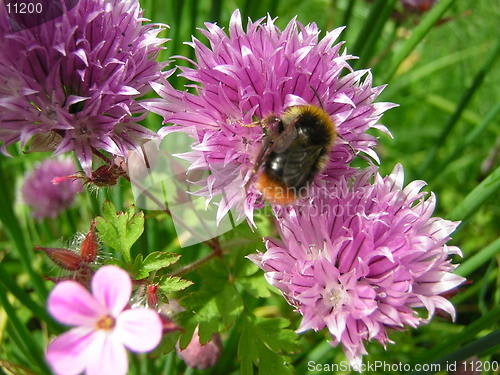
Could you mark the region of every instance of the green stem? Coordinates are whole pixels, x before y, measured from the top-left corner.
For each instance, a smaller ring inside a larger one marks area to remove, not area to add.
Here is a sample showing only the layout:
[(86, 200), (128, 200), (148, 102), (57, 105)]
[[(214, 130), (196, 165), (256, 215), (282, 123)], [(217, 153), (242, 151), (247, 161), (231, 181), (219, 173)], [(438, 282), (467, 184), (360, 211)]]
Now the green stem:
[(450, 154), (443, 162), (439, 163), (437, 167), (432, 169), (431, 173), (428, 179), (431, 180), (437, 177), (441, 176), (442, 171), (458, 156), (474, 141), (486, 130), (489, 124), (493, 121), (500, 110), (500, 103), (497, 103), (484, 117), (481, 123), (470, 132), (455, 148)]
[(498, 192), (500, 188), (500, 165), (466, 196), (464, 200), (459, 204), (455, 208), (448, 216), (452, 220), (459, 220), (463, 221), (467, 219), (480, 208), (480, 207), (489, 197)]
[(482, 55), (494, 45), (494, 42), (488, 42), (480, 45), (476, 45), (454, 52), (413, 69), (401, 76), (384, 90), (381, 98), (394, 98), (399, 92), (412, 84), (431, 79), (428, 77), (439, 71), (459, 63), (465, 60)]
[(47, 323), (47, 324), (53, 331), (57, 332), (61, 332), (61, 326), (55, 323), (53, 319), (49, 315), (45, 309), (36, 302), (23, 290), (17, 285), (9, 275), (1, 263), (0, 264), (0, 281), (8, 291), (14, 295), (19, 302), (20, 302), (32, 312), (35, 317), (40, 319)]
[(372, 28), (367, 40), (364, 45), (363, 49), (359, 51), (359, 55), (360, 59), (356, 62), (356, 66), (361, 67), (365, 67), (372, 57), (385, 25), (391, 14), (395, 4), (396, 0), (387, 0), (381, 12), (378, 16), (375, 24)]
[(439, 365), (435, 367), (436, 371), (414, 371), (409, 375), (433, 374), (445, 369), (447, 363), (455, 363), (460, 364), (464, 360), (473, 356), (481, 353), (489, 349), (500, 345), (500, 330), (497, 330), (479, 339), (469, 343), (463, 347), (450, 354), (444, 356), (432, 364)]
[(372, 6), (369, 15), (365, 21), (363, 26), (359, 33), (352, 49), (352, 53), (360, 57), (366, 44), (370, 37), (371, 33), (377, 22), (380, 15), (384, 8), (386, 4), (386, 0), (377, 0)]
[(162, 374), (163, 375), (168, 375), (173, 374), (175, 373), (176, 365), (176, 358), (175, 351), (170, 353), (169, 353), (165, 362), (164, 368)]
[(500, 251), (500, 237), (492, 243), (468, 259), (457, 269), (455, 273), (461, 276), (466, 277), (482, 265), (488, 261), (494, 258)]
[(443, 356), (450, 351), (471, 340), (480, 332), (484, 329), (491, 329), (500, 317), (500, 306), (498, 306), (486, 314), (469, 324), (459, 333), (452, 335), (441, 341), (442, 343), (429, 350), (426, 350), (423, 354), (415, 358), (414, 363), (421, 363), (425, 362), (427, 363)]
[(219, 23), (222, 9), (222, 1), (220, 0), (212, 0), (212, 3), (210, 15), (210, 22), (214, 22)]
[[(451, 301), (454, 305), (458, 305), (467, 300), (471, 297), (476, 295), (477, 292), (481, 289), (482, 283), (478, 282), (473, 284), (466, 289), (462, 292), (459, 293), (452, 298)], [(495, 279), (496, 277), (496, 273), (494, 272), (490, 274), (485, 276), (485, 278), (481, 281), (488, 284), (492, 283)]]
[(345, 12), (344, 13), (342, 24), (342, 25), (348, 26), (353, 12), (353, 11), (356, 0), (349, 0), (349, 3), (347, 8)]
[(439, 20), (449, 8), (456, 0), (441, 0), (434, 6), (420, 22), (413, 32), (411, 36), (402, 46), (396, 54), (392, 66), (389, 70), (383, 81), (387, 83), (390, 82), (400, 65), (428, 33), (431, 29)]
[(486, 75), (492, 68), (498, 55), (500, 52), (500, 40), (499, 40), (489, 57), (486, 59), (485, 63), (475, 77), (472, 84), (464, 93), (453, 114), (434, 143), (432, 149), (429, 153), (427, 159), (422, 164), (419, 172), (421, 174), (429, 169), (429, 167), (433, 165), (437, 154), (437, 152), (444, 143), (456, 124), (475, 93), (476, 93), (483, 82)]
[(16, 347), (13, 351), (16, 349), (19, 351), (18, 357), (24, 356), (27, 362), (35, 363), (36, 361), (32, 354), (23, 342), (15, 329), (12, 324), (8, 323), (5, 326), (5, 331), (7, 335), (13, 342)]
[(42, 279), (34, 270), (32, 266), (32, 259), (31, 254), (26, 244), (22, 229), (18, 220), (14, 213), (12, 205), (13, 200), (8, 198), (10, 195), (7, 189), (7, 185), (5, 181), (9, 181), (4, 174), (1, 159), (0, 160), (0, 181), (4, 181), (0, 184), (0, 196), (3, 197), (0, 204), (0, 221), (3, 223), (7, 233), (15, 245), (15, 248), (23, 266), (27, 272), (34, 287), (42, 300), (46, 298), (47, 294), (47, 290)]
[(26, 348), (36, 361), (37, 365), (43, 374), (50, 374), (48, 367), (43, 358), (42, 350), (40, 348), (36, 343), (32, 336), (25, 326), (19, 319), (16, 311), (10, 303), (7, 297), (8, 291), (3, 284), (0, 284), (0, 303), (5, 311), (14, 329)]

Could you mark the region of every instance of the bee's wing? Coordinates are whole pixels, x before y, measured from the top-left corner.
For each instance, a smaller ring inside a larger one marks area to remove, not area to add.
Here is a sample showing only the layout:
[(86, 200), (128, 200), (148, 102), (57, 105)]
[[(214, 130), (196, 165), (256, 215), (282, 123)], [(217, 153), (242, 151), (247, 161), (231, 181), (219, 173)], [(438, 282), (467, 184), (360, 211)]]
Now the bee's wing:
[(285, 127), (284, 131), (278, 135), (273, 139), (272, 151), (277, 153), (281, 153), (290, 147), (291, 144), (296, 140), (297, 136), (297, 131), (294, 125), (290, 125)]
[(310, 172), (316, 169), (315, 166), (321, 154), (322, 148), (321, 146), (310, 145), (312, 146), (298, 148), (297, 150), (291, 150), (283, 154), (285, 158), (283, 169), (283, 179), (287, 186), (304, 186), (308, 180)]

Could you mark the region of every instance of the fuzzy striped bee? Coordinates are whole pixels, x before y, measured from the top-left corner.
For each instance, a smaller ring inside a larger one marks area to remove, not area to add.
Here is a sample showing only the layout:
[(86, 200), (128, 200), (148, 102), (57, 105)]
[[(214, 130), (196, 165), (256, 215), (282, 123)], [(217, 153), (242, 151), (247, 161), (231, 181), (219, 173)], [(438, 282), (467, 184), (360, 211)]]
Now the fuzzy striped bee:
[(287, 205), (300, 198), (307, 187), (313, 180), (316, 175), (324, 169), (329, 159), (329, 155), (337, 136), (335, 125), (328, 114), (321, 108), (314, 105), (289, 106), (281, 116), (270, 115), (262, 120), (259, 124), (268, 131), (254, 164), (253, 172), (247, 184), (251, 182), (256, 174), (256, 188), (262, 193), (264, 198), (272, 204)]

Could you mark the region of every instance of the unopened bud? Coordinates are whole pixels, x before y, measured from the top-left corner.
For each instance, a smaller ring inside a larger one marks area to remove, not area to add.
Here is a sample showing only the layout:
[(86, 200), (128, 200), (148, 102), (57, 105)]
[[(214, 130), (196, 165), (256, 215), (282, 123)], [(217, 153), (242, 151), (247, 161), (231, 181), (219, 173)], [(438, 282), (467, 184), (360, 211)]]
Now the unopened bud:
[(74, 271), (80, 269), (82, 264), (82, 260), (80, 256), (74, 252), (70, 250), (62, 248), (55, 248), (35, 247), (35, 250), (41, 251), (45, 252), (50, 259), (57, 265), (62, 268), (67, 270)]
[(83, 241), (80, 248), (80, 252), (82, 261), (86, 263), (91, 263), (95, 261), (97, 254), (98, 248), (98, 244), (96, 235), (95, 230), (95, 221), (92, 221), (90, 228)]
[(146, 298), (147, 304), (149, 308), (156, 309), (156, 308), (158, 304), (158, 293), (157, 295), (158, 284), (151, 284), (146, 286)]
[(180, 350), (179, 346), (177, 346), (177, 353), (189, 367), (202, 370), (214, 366), (221, 354), (222, 345), (219, 334), (215, 334), (210, 341), (203, 345), (200, 344), (198, 332), (198, 328), (196, 328), (193, 334), (191, 341), (184, 350)]

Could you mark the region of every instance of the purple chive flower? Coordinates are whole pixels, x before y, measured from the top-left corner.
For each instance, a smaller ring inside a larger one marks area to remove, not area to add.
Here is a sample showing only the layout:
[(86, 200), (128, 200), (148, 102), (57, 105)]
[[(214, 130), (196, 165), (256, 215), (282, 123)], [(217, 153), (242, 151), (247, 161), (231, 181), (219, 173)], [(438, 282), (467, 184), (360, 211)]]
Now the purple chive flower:
[(74, 281), (65, 281), (58, 283), (51, 293), (48, 300), (48, 310), (55, 319), (64, 324), (76, 327), (58, 337), (49, 344), (46, 355), (47, 360), (56, 374), (75, 375), (84, 371), (89, 375), (123, 375), (127, 373), (128, 363), (126, 348), (139, 353), (152, 351), (160, 342), (162, 335), (162, 324), (158, 315), (154, 310), (141, 308), (126, 309), (131, 294), (132, 284), (128, 273), (115, 266), (104, 266), (97, 271), (92, 280), (92, 295), (82, 285)]
[(144, 110), (135, 100), (150, 90), (149, 83), (159, 79), (163, 65), (154, 61), (165, 40), (156, 37), (164, 29), (165, 25), (151, 24), (143, 25), (144, 19), (137, 0), (80, 0), (72, 9), (64, 9), (63, 15), (38, 26), (18, 31), (13, 27), (4, 7), (0, 7), (0, 140), (5, 154), (5, 147), (19, 141), (24, 145), (29, 142), (35, 145), (34, 150), (54, 150), (56, 154), (71, 150), (75, 152), (85, 172), (90, 175), (92, 160), (92, 149), (102, 149), (114, 155), (126, 156), (127, 150), (137, 147), (142, 141), (155, 138), (156, 134), (137, 123), (144, 115)]
[[(303, 317), (299, 331), (328, 329), (333, 337), (332, 345), (342, 344), (345, 353), (352, 365), (359, 366), (365, 350), (364, 341), (375, 339), (384, 345), (391, 342), (387, 335), (388, 329), (401, 329), (407, 326), (415, 327), (428, 322), (438, 308), (455, 317), (454, 307), (442, 294), (460, 285), (465, 279), (452, 273), (456, 266), (448, 259), (451, 254), (461, 254), (460, 248), (445, 245), (458, 223), (431, 216), (435, 207), (435, 196), (420, 191), (426, 182), (416, 180), (403, 188), (403, 168), (398, 164), (392, 174), (384, 178), (370, 171), (356, 177), (353, 185), (342, 179), (336, 188), (312, 199), (309, 206), (281, 208), (276, 216), (281, 240), (271, 238), (266, 241), (267, 252), (250, 255), (250, 259), (265, 271), (265, 276), (269, 283), (280, 289), (287, 300)], [(423, 307), (428, 310), (428, 317), (422, 317), (413, 309)], [(368, 182), (374, 176), (375, 182)]]
[(22, 194), (24, 202), (31, 207), (32, 215), (37, 218), (54, 218), (67, 208), (72, 204), (77, 193), (81, 192), (82, 186), (81, 181), (67, 180), (55, 185), (52, 180), (57, 177), (67, 176), (76, 173), (75, 166), (71, 160), (67, 159), (65, 160), (46, 160), (42, 163), (26, 177), (22, 189)]
[(185, 349), (181, 350), (177, 344), (177, 354), (183, 359), (187, 366), (196, 369), (203, 370), (214, 366), (221, 355), (222, 345), (219, 334), (215, 334), (210, 341), (203, 345), (200, 342), (200, 340), (197, 327), (194, 332), (191, 341)]
[[(206, 29), (200, 32), (209, 39), (209, 48), (194, 37), (191, 44), (196, 54), (196, 62), (190, 61), (193, 67), (181, 67), (181, 76), (191, 81), (196, 89), (196, 94), (176, 90), (167, 82), (152, 85), (162, 98), (143, 102), (146, 108), (163, 116), (165, 122), (174, 124), (159, 131), (162, 136), (175, 130), (195, 135), (193, 150), (182, 156), (191, 163), (191, 169), (200, 168), (210, 170), (211, 174), (203, 183), (204, 188), (199, 193), (210, 198), (224, 192), (226, 198), (219, 207), (218, 218), (238, 205), (243, 186), (252, 174), (253, 164), (263, 142), (264, 129), (255, 122), (273, 114), (279, 116), (290, 106), (312, 104), (323, 108), (329, 114), (342, 138), (338, 138), (324, 174), (334, 178), (352, 173), (349, 163), (359, 151), (377, 159), (374, 149), (376, 138), (366, 133), (369, 128), (376, 128), (387, 132), (386, 128), (378, 122), (383, 112), (395, 105), (388, 103), (372, 103), (385, 86), (373, 87), (370, 70), (353, 71), (348, 62), (354, 57), (341, 50), (344, 42), (334, 43), (344, 28), (338, 28), (319, 38), (320, 32), (315, 24), (301, 25), (295, 18), (281, 31), (271, 17), (248, 23), (245, 31), (242, 26), (241, 16), (237, 9), (231, 17), (228, 34), (215, 24), (206, 23)], [(262, 206), (262, 194), (250, 183), (241, 212), (252, 222), (254, 208)]]

